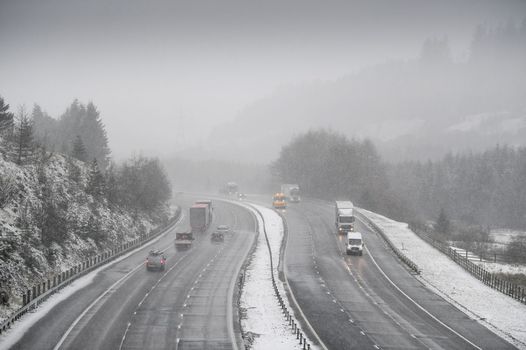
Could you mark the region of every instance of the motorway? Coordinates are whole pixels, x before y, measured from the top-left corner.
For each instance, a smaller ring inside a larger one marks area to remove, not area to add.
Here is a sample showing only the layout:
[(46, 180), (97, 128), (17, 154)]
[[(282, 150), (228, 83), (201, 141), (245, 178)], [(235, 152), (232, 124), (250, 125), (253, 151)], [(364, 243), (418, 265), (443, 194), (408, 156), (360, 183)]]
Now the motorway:
[[(93, 283), (77, 292), (58, 304), (27, 331), (19, 342), (14, 345), (14, 349), (233, 349), (242, 348), (236, 306), (233, 299), (236, 292), (239, 271), (254, 242), (256, 229), (256, 223), (251, 212), (232, 204), (215, 201), (212, 227), (227, 223), (234, 231), (226, 236), (224, 243), (211, 243), (209, 232), (197, 236), (192, 248), (184, 252), (176, 252), (173, 243), (175, 231), (184, 229), (189, 226), (187, 216), (170, 232), (164, 235), (160, 240), (120, 261), (110, 264), (95, 276)], [(144, 266), (145, 257), (151, 248), (163, 249), (167, 258), (167, 266), (165, 272), (147, 272)], [(186, 215), (191, 201), (186, 197), (181, 204)]]
[(356, 230), (362, 232), (367, 249), (362, 256), (345, 256), (345, 238), (335, 233), (334, 220), (334, 207), (330, 202), (306, 201), (298, 204), (290, 204), (284, 214), (288, 227), (288, 234), (285, 251), (284, 268), (290, 287), (303, 312), (327, 349), (515, 349), (513, 346), (432, 292), (416, 279), (411, 273), (396, 257), (379, 236), (357, 219)]
[[(225, 223), (235, 230), (221, 244), (212, 244), (208, 233), (197, 236), (191, 250), (176, 253), (173, 243), (175, 232), (188, 228), (188, 218), (184, 217), (181, 223), (154, 243), (117, 262), (111, 263), (94, 277), (93, 282), (56, 305), (29, 329), (13, 348), (18, 349), (243, 349), (235, 300), (239, 271), (256, 238), (256, 221), (248, 210), (226, 202), (214, 201), (214, 226)], [(283, 260), (280, 265), (297, 302), (326, 349), (515, 349), (511, 345), (426, 288), (396, 257), (377, 234), (361, 222), (356, 221), (356, 230), (363, 233), (366, 249), (363, 256), (345, 256), (344, 238), (334, 233), (334, 207), (330, 202), (305, 201), (292, 205), (283, 213), (288, 229)], [(153, 248), (164, 249), (168, 265), (164, 272), (147, 272), (143, 264), (148, 251)], [(186, 215), (191, 199), (183, 196), (180, 202)], [(270, 199), (252, 197), (255, 202), (269, 206)], [(303, 323), (302, 328), (309, 334), (309, 327)], [(310, 334), (310, 339), (316, 342), (314, 334)]]

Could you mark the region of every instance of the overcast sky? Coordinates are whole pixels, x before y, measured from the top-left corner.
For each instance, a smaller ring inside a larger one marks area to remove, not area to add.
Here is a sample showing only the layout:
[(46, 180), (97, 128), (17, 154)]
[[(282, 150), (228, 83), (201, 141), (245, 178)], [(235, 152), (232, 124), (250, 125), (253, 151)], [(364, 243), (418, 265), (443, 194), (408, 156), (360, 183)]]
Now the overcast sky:
[(419, 0), (315, 1), (306, 0), (216, 1), (60, 0), (0, 0), (0, 93), (14, 109), (22, 103), (30, 108), (36, 102), (52, 116), (58, 117), (76, 97), (82, 102), (93, 101), (100, 111), (108, 132), (114, 156), (121, 158), (136, 152), (167, 154), (191, 144), (205, 142), (211, 126), (233, 118), (244, 106), (282, 86), (314, 79), (336, 79), (366, 66), (394, 59), (410, 59), (417, 56), (425, 38), (448, 36), (456, 59), (466, 58), (470, 38), (476, 25), (485, 22), (493, 24), (526, 17), (526, 1), (452, 0), (430, 1)]

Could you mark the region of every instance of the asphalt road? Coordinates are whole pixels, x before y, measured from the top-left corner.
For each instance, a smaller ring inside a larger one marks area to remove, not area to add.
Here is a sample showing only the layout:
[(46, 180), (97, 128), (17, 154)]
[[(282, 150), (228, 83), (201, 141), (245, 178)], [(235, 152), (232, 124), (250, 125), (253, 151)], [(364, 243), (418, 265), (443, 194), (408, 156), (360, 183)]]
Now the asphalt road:
[[(175, 232), (188, 226), (188, 217), (158, 241), (123, 260), (112, 264), (97, 274), (92, 283), (57, 305), (24, 334), (23, 338), (15, 345), (14, 349), (218, 349), (239, 349), (241, 342), (233, 298), (239, 271), (254, 241), (256, 224), (252, 215), (247, 210), (228, 203), (215, 201), (212, 228), (220, 224), (228, 224), (234, 231), (226, 236), (224, 243), (211, 243), (210, 230), (196, 237), (191, 249), (184, 252), (176, 252), (173, 243)], [(145, 271), (144, 261), (148, 251), (154, 247), (164, 250), (167, 260), (166, 270), (162, 272)], [(191, 202), (186, 198), (183, 206), (185, 214)]]
[(288, 226), (288, 235), (285, 253), (285, 270), (289, 284), (302, 310), (321, 339), (328, 349), (487, 349), (514, 349), (514, 347), (428, 289), (413, 276), (376, 234), (360, 222), (356, 222), (356, 230), (362, 232), (367, 249), (362, 256), (345, 256), (345, 239), (334, 232), (334, 208), (330, 203), (307, 201), (297, 204), (291, 204), (284, 213)]

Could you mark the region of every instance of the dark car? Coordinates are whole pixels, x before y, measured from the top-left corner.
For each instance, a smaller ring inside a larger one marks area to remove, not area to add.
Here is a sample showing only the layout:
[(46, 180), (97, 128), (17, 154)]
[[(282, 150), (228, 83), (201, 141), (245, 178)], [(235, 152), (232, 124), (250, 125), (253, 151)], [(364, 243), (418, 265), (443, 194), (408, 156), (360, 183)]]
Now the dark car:
[(230, 228), (226, 225), (218, 225), (216, 229), (212, 234), (211, 236), (211, 240), (215, 242), (220, 242), (224, 241), (224, 235), (230, 232)]
[(211, 236), (211, 241), (216, 242), (223, 242), (224, 240), (224, 234), (216, 231), (217, 232), (213, 232)]
[(148, 271), (157, 270), (164, 271), (165, 269), (166, 259), (163, 252), (158, 250), (151, 250), (148, 255), (146, 259), (146, 268)]

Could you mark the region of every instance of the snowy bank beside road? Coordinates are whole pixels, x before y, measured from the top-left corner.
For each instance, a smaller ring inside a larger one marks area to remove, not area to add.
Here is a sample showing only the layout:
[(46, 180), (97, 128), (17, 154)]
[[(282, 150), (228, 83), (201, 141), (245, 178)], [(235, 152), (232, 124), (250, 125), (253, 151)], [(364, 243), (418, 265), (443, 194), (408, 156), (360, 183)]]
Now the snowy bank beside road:
[(421, 269), (421, 273), (418, 277), (422, 282), (461, 310), (510, 342), (521, 349), (526, 349), (526, 306), (515, 300), (487, 286), (467, 272), (445, 255), (428, 244), (409, 229), (406, 223), (397, 222), (380, 215), (364, 210), (359, 210), (382, 229), (395, 246), (399, 249)]
[[(245, 273), (245, 281), (241, 296), (241, 308), (246, 312), (241, 321), (242, 328), (246, 335), (254, 335), (250, 348), (256, 350), (277, 349), (302, 349), (285, 319), (274, 292), (271, 277), (271, 269), (269, 253), (263, 229), (263, 219), (255, 212), (260, 230), (257, 246)], [(266, 230), (271, 248), (274, 264), (275, 276), (277, 276), (277, 267), (279, 260), (279, 254), (284, 231), (281, 217), (272, 210), (259, 206), (255, 206), (264, 217)], [(282, 285), (278, 282), (280, 292), (284, 297), (285, 293)], [(288, 301), (284, 298), (289, 309)]]

